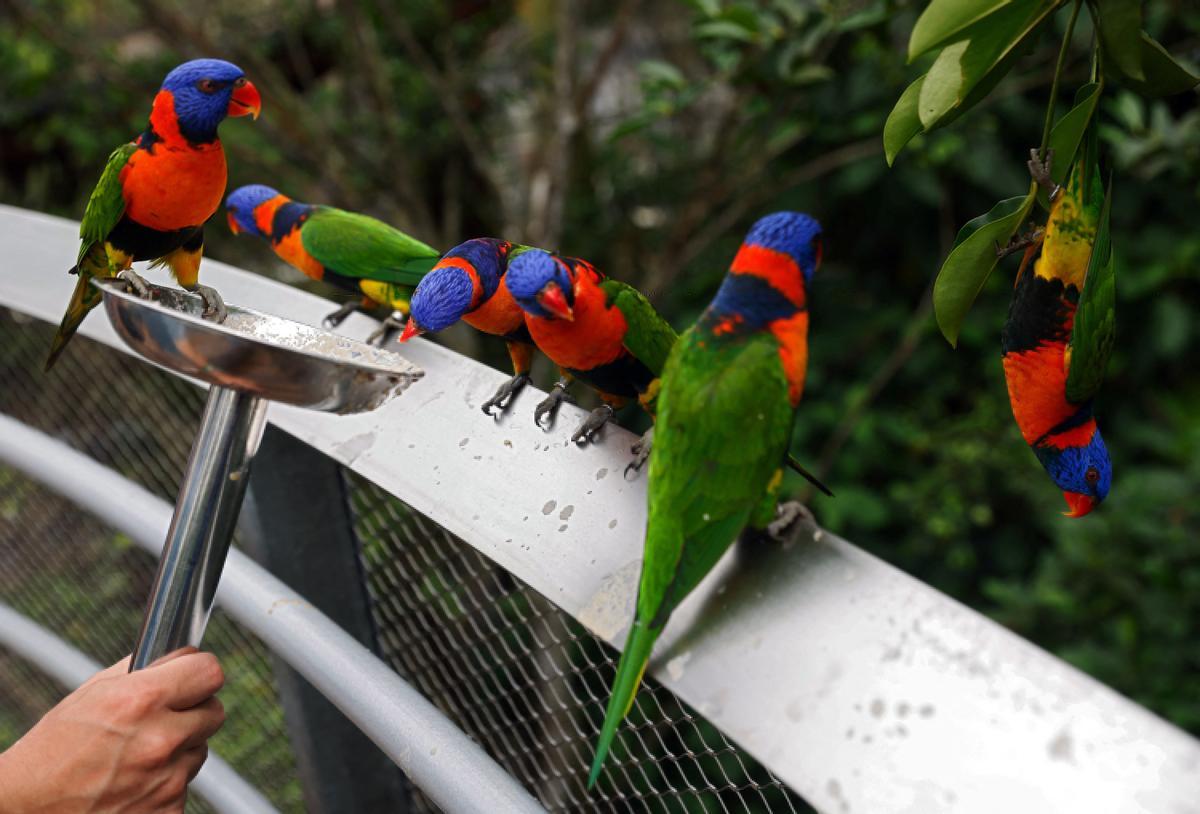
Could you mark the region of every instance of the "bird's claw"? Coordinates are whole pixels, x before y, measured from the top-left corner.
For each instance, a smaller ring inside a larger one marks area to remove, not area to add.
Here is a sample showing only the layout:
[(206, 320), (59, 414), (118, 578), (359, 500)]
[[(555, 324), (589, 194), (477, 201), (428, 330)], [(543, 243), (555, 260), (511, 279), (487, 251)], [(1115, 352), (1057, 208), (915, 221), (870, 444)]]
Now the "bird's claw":
[(514, 376), (498, 388), (494, 395), (481, 405), (481, 409), (486, 415), (493, 416), (492, 408), (497, 408), (500, 414), (504, 413), (505, 408), (511, 405), (513, 397), (529, 382), (529, 374), (521, 373)]
[(151, 299), (151, 294), (149, 285), (145, 279), (131, 269), (125, 269), (116, 274), (116, 278), (121, 280), (126, 283), (128, 289), (132, 289), (135, 295), (143, 299)]
[(599, 431), (615, 416), (615, 409), (610, 404), (603, 404), (594, 409), (580, 426), (576, 430), (571, 437), (572, 442), (581, 445), (591, 442)]
[(654, 427), (652, 426), (631, 446), (631, 452), (634, 456), (634, 460), (625, 467), (624, 476), (628, 481), (631, 473), (636, 476), (649, 458), (653, 443)]
[(362, 310), (362, 304), (358, 301), (352, 301), (344, 304), (334, 311), (324, 317), (322, 321), (323, 326), (328, 329), (334, 329), (338, 327), (352, 314)]
[(203, 318), (211, 320), (222, 324), (228, 316), (228, 309), (221, 296), (215, 288), (197, 283), (190, 291), (200, 296), (204, 303)]
[(1006, 246), (1001, 246), (997, 241), (995, 245), (996, 255), (998, 259), (1002, 259), (1012, 254), (1026, 249), (1039, 243), (1042, 239), (1044, 234), (1042, 229), (1032, 228), (1023, 235), (1014, 235)]
[(388, 344), (393, 333), (404, 329), (405, 323), (403, 317), (398, 318), (395, 314), (391, 314), (383, 320), (378, 328), (368, 335), (365, 341), (369, 344), (373, 344), (381, 348)]
[(777, 542), (783, 543), (788, 541), (800, 521), (815, 523), (815, 519), (810, 510), (803, 504), (797, 501), (787, 501), (778, 505), (776, 512), (776, 519), (767, 525), (766, 530), (768, 536)]
[(542, 418), (548, 414), (551, 421), (543, 428), (548, 429), (553, 425), (553, 421), (561, 402), (575, 403), (573, 399), (566, 389), (567, 383), (559, 380), (553, 387), (549, 395), (535, 407), (534, 418), (536, 426), (543, 427)]
[(1030, 153), (1030, 160), (1026, 162), (1031, 176), (1035, 182), (1045, 189), (1051, 202), (1056, 199), (1060, 191), (1060, 187), (1052, 179), (1051, 171), (1054, 149), (1047, 149), (1044, 159), (1040, 156), (1039, 148), (1031, 148)]

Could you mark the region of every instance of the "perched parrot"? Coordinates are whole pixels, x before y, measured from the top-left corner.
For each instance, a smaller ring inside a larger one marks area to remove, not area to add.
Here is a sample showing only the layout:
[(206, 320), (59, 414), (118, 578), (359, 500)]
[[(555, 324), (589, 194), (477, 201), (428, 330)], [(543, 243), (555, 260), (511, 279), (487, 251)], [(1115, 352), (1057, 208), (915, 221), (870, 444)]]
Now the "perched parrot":
[(216, 129), (227, 116), (259, 115), (261, 96), (239, 67), (218, 59), (198, 59), (181, 64), (168, 74), (154, 99), (147, 129), (133, 142), (120, 146), (110, 155), (100, 179), (90, 197), (80, 229), (81, 245), (76, 264), (70, 271), (79, 278), (45, 364), (46, 371), (51, 368), (88, 312), (100, 302), (102, 294), (91, 285), (92, 278), (122, 277), (143, 297), (149, 293), (145, 282), (129, 268), (134, 261), (149, 260), (168, 267), (181, 287), (199, 294), (206, 303), (206, 314), (223, 319), (227, 310), (215, 289), (197, 283), (203, 247), (203, 226), (219, 207), (226, 185), (226, 160)]
[[(326, 324), (334, 328), (354, 311), (370, 309), (382, 304), (407, 314), (413, 289), (438, 260), (438, 252), (426, 244), (372, 217), (327, 206), (306, 204), (290, 199), (269, 186), (249, 185), (236, 189), (226, 199), (227, 221), (234, 234), (247, 233), (268, 240), (278, 256), (311, 278), (329, 282), (340, 289), (360, 295), (360, 299), (350, 302), (325, 318)], [(404, 327), (386, 320), (384, 327), (373, 336), (383, 335), (389, 327)]]
[(1044, 231), (1028, 239), (1002, 335), (1003, 366), (1014, 417), (1025, 440), (1066, 499), (1069, 517), (1083, 517), (1107, 497), (1113, 468), (1093, 412), (1093, 399), (1101, 385), (1115, 335), (1115, 282), (1109, 233), (1109, 204), (1097, 169), (1082, 157), (1074, 166), (1065, 190), (1050, 183), (1048, 165), (1039, 161), (1036, 149), (1029, 168), (1037, 181), (1050, 190), (1050, 215)]
[(482, 332), (505, 339), (513, 366), (514, 376), (482, 405), (483, 412), (491, 416), (493, 408), (503, 409), (528, 382), (533, 346), (524, 318), (524, 313), (514, 300), (505, 283), (509, 261), (528, 248), (493, 238), (475, 238), (456, 246), (440, 259), (429, 274), (419, 283), (411, 299), (410, 319), (399, 339), (403, 342), (423, 333), (442, 331), (461, 320)]
[(650, 456), (646, 539), (635, 617), (622, 654), (590, 774), (589, 787), (596, 782), (618, 726), (630, 708), (654, 644), (674, 609), (690, 593), (747, 526), (779, 538), (806, 509), (793, 502), (777, 508), (777, 491), (808, 364), (806, 288), (821, 259), (821, 227), (815, 219), (800, 213), (778, 212), (760, 219), (750, 230), (714, 300), (693, 327), (684, 332), (667, 360), (657, 401), (656, 439)]
[(586, 261), (554, 255), (539, 249), (530, 249), (511, 260), (506, 280), (513, 297), (525, 312), (526, 325), (537, 347), (564, 372), (549, 396), (535, 409), (535, 420), (540, 426), (543, 415), (553, 415), (564, 398), (571, 378), (579, 378), (598, 392), (603, 402), (572, 435), (572, 442), (587, 442), (630, 398), (637, 398), (651, 413), (658, 380), (677, 334), (640, 292), (628, 285), (604, 276)]

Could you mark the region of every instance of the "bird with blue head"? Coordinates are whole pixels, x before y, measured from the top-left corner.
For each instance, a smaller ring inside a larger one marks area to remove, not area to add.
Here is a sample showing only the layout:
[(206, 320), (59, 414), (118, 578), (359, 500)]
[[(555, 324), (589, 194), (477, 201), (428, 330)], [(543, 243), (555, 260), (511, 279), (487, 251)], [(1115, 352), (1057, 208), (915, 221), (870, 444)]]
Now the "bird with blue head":
[(198, 293), (205, 301), (205, 316), (223, 319), (228, 311), (217, 291), (199, 283), (204, 224), (217, 211), (226, 188), (227, 170), (224, 151), (218, 136), (218, 127), (227, 117), (258, 116), (262, 108), (259, 92), (238, 66), (220, 59), (200, 59), (182, 63), (167, 75), (154, 98), (147, 127), (134, 141), (117, 148), (111, 155), (90, 198), (80, 227), (81, 247), (72, 271), (80, 276), (46, 361), (47, 370), (53, 365), (88, 312), (100, 302), (100, 294), (89, 282), (94, 278), (121, 277), (140, 295), (148, 295), (147, 283), (130, 268), (136, 260), (166, 266), (182, 288)]

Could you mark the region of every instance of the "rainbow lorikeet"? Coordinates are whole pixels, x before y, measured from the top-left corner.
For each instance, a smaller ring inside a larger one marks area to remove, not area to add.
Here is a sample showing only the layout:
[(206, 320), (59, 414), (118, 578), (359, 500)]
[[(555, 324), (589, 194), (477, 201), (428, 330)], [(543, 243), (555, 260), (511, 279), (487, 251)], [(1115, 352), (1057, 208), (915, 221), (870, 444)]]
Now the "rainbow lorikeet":
[(637, 398), (647, 410), (651, 410), (657, 381), (677, 334), (640, 292), (628, 285), (605, 276), (584, 260), (555, 255), (539, 249), (530, 249), (511, 260), (506, 280), (510, 292), (524, 311), (526, 324), (536, 346), (564, 372), (549, 396), (535, 410), (535, 420), (540, 426), (543, 415), (554, 413), (564, 398), (571, 378), (578, 378), (597, 391), (603, 402), (572, 435), (572, 442), (587, 442), (628, 400)]
[(134, 261), (149, 260), (168, 267), (179, 285), (204, 297), (207, 315), (223, 319), (227, 310), (215, 289), (197, 283), (203, 247), (203, 225), (218, 209), (226, 186), (227, 169), (223, 148), (217, 134), (218, 125), (228, 116), (259, 115), (262, 106), (258, 91), (237, 66), (218, 59), (198, 59), (181, 64), (167, 75), (153, 102), (147, 128), (136, 140), (113, 151), (89, 200), (80, 229), (81, 245), (76, 264), (70, 271), (79, 277), (44, 367), (49, 371), (88, 312), (100, 302), (102, 295), (90, 282), (92, 278), (122, 277), (142, 296), (149, 295), (145, 281), (129, 268)]
[(1098, 169), (1083, 156), (1074, 166), (1064, 190), (1050, 183), (1048, 165), (1039, 161), (1036, 149), (1030, 167), (1036, 179), (1050, 190), (1050, 214), (1044, 231), (1030, 238), (1017, 277), (1002, 340), (1003, 367), (1014, 416), (1025, 440), (1066, 499), (1069, 517), (1083, 517), (1107, 497), (1112, 475), (1111, 462), (1093, 413), (1093, 400), (1101, 385), (1115, 334), (1115, 281), (1109, 232), (1109, 202), (1103, 190)]
[(441, 331), (462, 320), (478, 330), (505, 339), (515, 375), (482, 405), (483, 413), (491, 415), (493, 408), (503, 409), (528, 382), (534, 344), (525, 325), (524, 313), (511, 295), (505, 281), (510, 259), (525, 251), (527, 247), (494, 238), (475, 238), (454, 247), (436, 263), (435, 267), (418, 285), (411, 298), (410, 319), (400, 338), (402, 342), (423, 333)]
[[(327, 281), (342, 290), (360, 295), (360, 299), (350, 302), (325, 318), (326, 324), (334, 328), (355, 310), (370, 309), (380, 303), (407, 314), (413, 289), (437, 261), (439, 253), (430, 246), (372, 217), (331, 207), (297, 202), (266, 185), (250, 185), (237, 188), (226, 200), (227, 220), (233, 234), (246, 233), (268, 240), (277, 255), (312, 279)], [(403, 327), (387, 320), (382, 329), (371, 336), (383, 335), (389, 327)]]
[(804, 383), (808, 356), (806, 288), (821, 259), (821, 227), (814, 218), (794, 212), (775, 212), (753, 224), (716, 296), (695, 325), (683, 333), (666, 362), (657, 403), (656, 439), (650, 455), (646, 541), (635, 615), (621, 658), (590, 774), (589, 787), (595, 783), (619, 725), (632, 704), (654, 644), (671, 614), (746, 527), (780, 537), (806, 509), (795, 502), (776, 507), (783, 465)]

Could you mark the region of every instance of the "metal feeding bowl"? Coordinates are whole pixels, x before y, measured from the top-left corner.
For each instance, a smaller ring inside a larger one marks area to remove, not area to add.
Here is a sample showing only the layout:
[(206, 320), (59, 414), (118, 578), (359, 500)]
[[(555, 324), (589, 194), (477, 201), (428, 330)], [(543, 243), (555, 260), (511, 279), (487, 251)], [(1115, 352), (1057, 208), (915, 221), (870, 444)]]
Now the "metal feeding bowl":
[(129, 291), (122, 279), (93, 280), (104, 293), (104, 305), (113, 327), (131, 348), (148, 359), (176, 371), (213, 384), (269, 400), (332, 413), (345, 414), (374, 410), (423, 376), (423, 371), (397, 354), (294, 321), (231, 305), (228, 316), (221, 324), (203, 317), (204, 303), (200, 297), (178, 289), (150, 284), (151, 298), (146, 300)]

